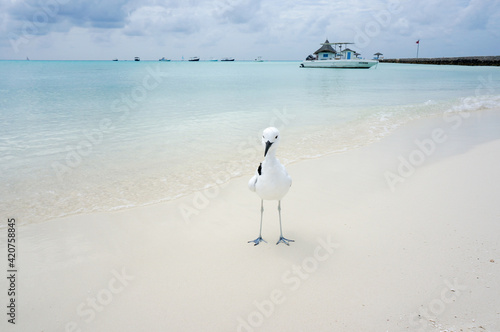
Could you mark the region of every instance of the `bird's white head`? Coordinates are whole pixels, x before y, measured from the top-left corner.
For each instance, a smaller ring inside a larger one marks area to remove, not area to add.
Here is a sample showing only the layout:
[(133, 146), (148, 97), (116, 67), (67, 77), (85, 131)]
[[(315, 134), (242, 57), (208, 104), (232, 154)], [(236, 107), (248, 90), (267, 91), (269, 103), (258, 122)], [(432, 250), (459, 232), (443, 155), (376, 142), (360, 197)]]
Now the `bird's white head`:
[(264, 156), (266, 156), (269, 152), (273, 152), (275, 151), (280, 140), (280, 134), (277, 128), (273, 127), (268, 127), (270, 128), (266, 128), (263, 132), (262, 141), (264, 148), (265, 146), (265, 151)]

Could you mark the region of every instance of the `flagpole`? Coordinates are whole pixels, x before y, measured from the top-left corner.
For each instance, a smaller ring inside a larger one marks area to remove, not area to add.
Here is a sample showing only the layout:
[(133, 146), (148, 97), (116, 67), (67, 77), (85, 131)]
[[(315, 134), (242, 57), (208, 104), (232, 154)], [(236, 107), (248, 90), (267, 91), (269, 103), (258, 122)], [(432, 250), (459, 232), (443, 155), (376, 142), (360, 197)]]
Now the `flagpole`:
[(419, 56), (418, 57), (419, 51), (419, 39), (417, 42), (417, 60)]

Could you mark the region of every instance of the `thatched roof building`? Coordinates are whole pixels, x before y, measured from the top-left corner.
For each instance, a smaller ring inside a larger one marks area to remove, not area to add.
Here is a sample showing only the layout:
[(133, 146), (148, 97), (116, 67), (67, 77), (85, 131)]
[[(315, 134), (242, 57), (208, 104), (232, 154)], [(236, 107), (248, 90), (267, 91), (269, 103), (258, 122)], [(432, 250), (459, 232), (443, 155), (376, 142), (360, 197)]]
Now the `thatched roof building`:
[(321, 47), (316, 51), (315, 50), (314, 54), (325, 53), (331, 53), (335, 54), (337, 53), (330, 44), (327, 38), (325, 42), (326, 43), (323, 43)]

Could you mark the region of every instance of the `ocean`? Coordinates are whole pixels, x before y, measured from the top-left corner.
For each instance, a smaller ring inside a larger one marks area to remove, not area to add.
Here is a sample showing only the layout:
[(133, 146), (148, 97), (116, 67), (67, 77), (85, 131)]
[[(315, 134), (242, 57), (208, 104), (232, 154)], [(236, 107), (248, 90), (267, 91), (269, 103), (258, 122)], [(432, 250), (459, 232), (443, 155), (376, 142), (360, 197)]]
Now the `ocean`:
[(163, 202), (224, 183), (238, 176), (252, 176), (263, 156), (260, 138), (263, 129), (271, 125), (280, 129), (282, 136), (278, 157), (285, 164), (365, 146), (390, 134), (403, 124), (418, 118), (444, 116), (448, 113), (500, 108), (500, 68), (393, 64), (381, 64), (369, 70), (299, 68), (300, 62), (288, 61), (251, 62), (121, 61), (0, 61), (0, 180), (1, 186), (0, 211), (24, 223), (35, 223), (66, 215), (115, 210)]

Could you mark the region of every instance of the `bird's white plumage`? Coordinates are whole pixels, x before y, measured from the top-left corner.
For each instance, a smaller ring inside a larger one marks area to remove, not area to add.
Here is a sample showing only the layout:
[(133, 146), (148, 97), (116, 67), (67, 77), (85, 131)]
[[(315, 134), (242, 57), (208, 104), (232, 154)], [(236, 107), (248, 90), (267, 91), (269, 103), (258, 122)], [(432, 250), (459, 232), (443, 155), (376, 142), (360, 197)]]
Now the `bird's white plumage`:
[(250, 190), (255, 191), (263, 200), (281, 200), (287, 193), (292, 183), (292, 179), (288, 174), (285, 168), (276, 157), (276, 150), (280, 140), (279, 132), (275, 127), (271, 127), (264, 130), (262, 141), (264, 147), (269, 146), (266, 150), (265, 158), (257, 170), (255, 175), (250, 180), (248, 185)]
[(278, 207), (280, 226), (280, 238), (276, 244), (283, 243), (288, 246), (290, 242), (295, 241), (284, 237), (283, 238), (281, 222), (281, 200), (287, 193), (292, 183), (292, 181), (285, 168), (276, 157), (276, 150), (280, 140), (279, 131), (273, 127), (269, 127), (263, 131), (262, 143), (265, 148), (264, 156), (265, 158), (258, 168), (255, 175), (251, 178), (248, 184), (250, 190), (255, 191), (261, 198), (261, 216), (259, 237), (254, 240), (247, 242), (254, 243), (254, 247), (262, 242), (266, 242), (262, 237), (262, 224), (264, 208), (263, 200), (278, 200)]

